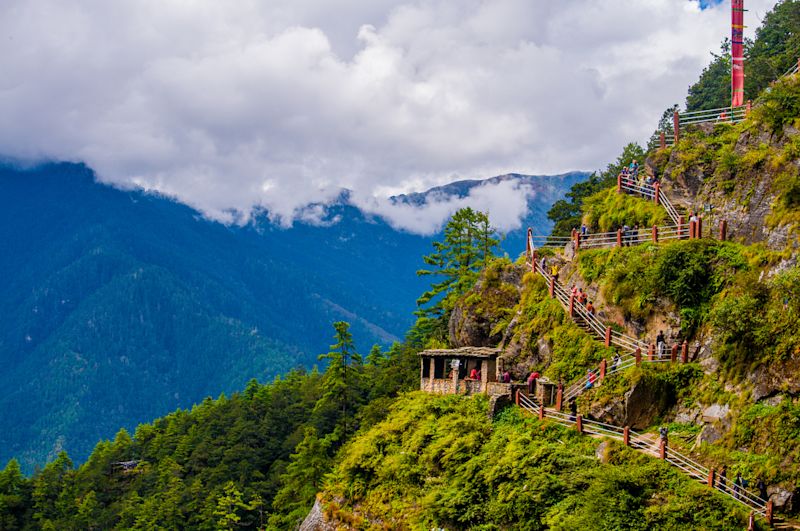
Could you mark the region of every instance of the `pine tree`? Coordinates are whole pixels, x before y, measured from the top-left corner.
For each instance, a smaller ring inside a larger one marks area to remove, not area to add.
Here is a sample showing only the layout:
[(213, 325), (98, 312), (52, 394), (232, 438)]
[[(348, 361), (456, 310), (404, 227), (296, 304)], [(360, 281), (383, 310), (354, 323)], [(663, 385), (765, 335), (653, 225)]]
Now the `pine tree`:
[(299, 522), (307, 513), (314, 500), (315, 495), (321, 488), (324, 475), (329, 469), (332, 461), (327, 456), (330, 444), (325, 440), (318, 438), (316, 430), (312, 428), (305, 428), (303, 441), (298, 444), (284, 475), (281, 476), (282, 489), (276, 494), (272, 504), (274, 515), (270, 519), (270, 526), (277, 528), (295, 528)]
[(496, 230), (490, 226), (488, 214), (468, 208), (458, 210), (444, 228), (444, 241), (433, 243), (434, 253), (423, 257), (425, 264), (433, 267), (417, 271), (417, 275), (442, 277), (441, 281), (433, 283), (430, 290), (422, 294), (417, 301), (419, 308), (418, 317), (439, 318), (447, 314), (452, 308), (456, 298), (464, 293), (473, 286), (478, 277), (479, 272), (493, 255), (493, 251), (499, 244)]
[(363, 365), (361, 357), (356, 351), (352, 336), (349, 330), (349, 322), (339, 321), (333, 324), (335, 331), (335, 343), (327, 354), (320, 355), (319, 360), (328, 360), (328, 366), (324, 375), (322, 383), (324, 391), (322, 396), (315, 406), (315, 413), (322, 414), (324, 422), (322, 426), (326, 433), (335, 441), (343, 442), (346, 437), (356, 429), (353, 420), (356, 409), (363, 401), (363, 391), (362, 387)]

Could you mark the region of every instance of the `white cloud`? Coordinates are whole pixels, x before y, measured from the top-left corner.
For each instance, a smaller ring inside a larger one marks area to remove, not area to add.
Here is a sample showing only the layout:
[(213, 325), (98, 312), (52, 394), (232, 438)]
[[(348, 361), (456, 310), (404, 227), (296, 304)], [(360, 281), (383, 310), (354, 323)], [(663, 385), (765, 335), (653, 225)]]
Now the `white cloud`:
[(434, 192), (427, 195), (423, 204), (419, 204), (366, 195), (355, 195), (352, 199), (353, 203), (365, 212), (380, 215), (396, 228), (420, 234), (432, 234), (438, 232), (446, 220), (459, 209), (469, 206), (479, 211), (488, 213), (491, 224), (503, 233), (519, 228), (527, 211), (528, 201), (534, 197), (534, 190), (523, 182), (512, 180), (503, 180), (495, 182), (486, 182), (474, 187), (463, 197)]
[[(307, 214), (305, 204), (330, 200), (344, 186), (394, 220), (405, 219), (413, 226), (430, 226), (422, 218), (451, 208), (440, 204), (417, 216), (380, 199), (381, 194), (423, 188), (459, 178), (477, 178), (512, 172), (539, 174), (602, 167), (629, 140), (645, 141), (665, 107), (683, 100), (685, 92), (729, 30), (729, 3), (700, 11), (698, 2), (674, 0), (623, 0), (554, 2), (547, 0), (386, 0), (327, 2), (319, 0), (236, 1), (86, 0), (66, 3), (55, 0), (7, 0), (0, 4), (0, 73), (0, 155), (29, 159), (46, 158), (86, 161), (105, 182), (148, 187), (179, 198), (218, 218), (231, 220), (231, 208), (246, 213), (254, 206), (269, 209), (274, 218), (285, 222)], [(774, 0), (749, 0), (748, 25), (753, 29)], [(471, 200), (489, 204), (510, 191), (500, 186), (493, 192), (476, 190)], [(516, 211), (512, 207), (499, 223), (512, 224)]]

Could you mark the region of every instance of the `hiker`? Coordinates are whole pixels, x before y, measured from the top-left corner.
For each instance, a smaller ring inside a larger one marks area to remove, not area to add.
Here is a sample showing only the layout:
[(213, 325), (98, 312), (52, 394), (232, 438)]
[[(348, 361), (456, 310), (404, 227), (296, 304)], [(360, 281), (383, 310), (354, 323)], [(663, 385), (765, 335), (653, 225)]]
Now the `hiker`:
[(743, 485), (743, 480), (740, 472), (737, 472), (733, 485), (734, 498), (738, 500), (740, 497), (740, 491)]
[(697, 222), (699, 218), (698, 217), (696, 213), (696, 212), (693, 211), (689, 219), (690, 223), (693, 222)]
[(540, 267), (542, 271), (542, 272), (546, 272), (546, 258), (544, 257), (542, 257), (540, 263)]
[(629, 246), (637, 244), (639, 240), (639, 229), (638, 224), (633, 226), (633, 230), (632, 228), (629, 242)]
[(587, 369), (587, 380), (585, 388), (588, 390), (592, 388), (594, 384), (595, 378), (595, 376), (591, 369)]
[(559, 281), (558, 280), (559, 271), (557, 265), (554, 263), (551, 269), (551, 276), (555, 281)]
[(574, 284), (573, 283), (571, 290), (571, 294), (576, 300), (578, 297), (578, 289), (576, 285)]
[(759, 492), (759, 497), (765, 504), (768, 500), (768, 494), (766, 486), (762, 478), (759, 478), (756, 486)]
[(576, 420), (577, 412), (577, 405), (575, 399), (571, 399), (569, 405), (570, 415), (569, 420), (573, 422)]
[(627, 246), (630, 244), (628, 243), (629, 233), (630, 227), (626, 224), (622, 227), (622, 244), (623, 246)]
[(582, 291), (582, 289), (579, 289), (579, 301), (582, 305), (586, 305), (588, 298), (588, 296), (586, 292)]
[(727, 466), (723, 464), (723, 466), (719, 473), (719, 484), (721, 489), (725, 491), (726, 485)]
[(618, 367), (621, 362), (621, 357), (619, 353), (620, 352), (616, 352), (612, 362), (612, 372), (616, 371)]
[(593, 305), (592, 301), (589, 301), (586, 307), (587, 312), (591, 315), (594, 316), (595, 314), (595, 309)]
[(476, 380), (479, 379), (479, 370), (478, 372), (477, 368), (473, 368), (470, 372), (469, 377), (468, 379), (472, 380)]
[(511, 376), (508, 370), (507, 369), (503, 372), (502, 377), (502, 382), (505, 383), (511, 383)]
[(657, 351), (659, 360), (665, 358), (665, 352), (666, 348), (665, 339), (663, 331), (659, 331), (656, 340)]
[(534, 371), (530, 373), (527, 381), (528, 389), (528, 394), (532, 396), (535, 392), (536, 382), (540, 375), (539, 375), (538, 371)]
[(476, 375), (476, 380), (480, 381), (482, 380), (482, 376), (481, 371), (482, 370), (478, 369)]
[(585, 223), (584, 222), (581, 226), (581, 236), (584, 237), (587, 235), (588, 229)]
[(669, 427), (663, 426), (659, 428), (659, 433), (660, 439), (665, 443), (663, 444), (667, 444), (668, 440), (668, 428)]

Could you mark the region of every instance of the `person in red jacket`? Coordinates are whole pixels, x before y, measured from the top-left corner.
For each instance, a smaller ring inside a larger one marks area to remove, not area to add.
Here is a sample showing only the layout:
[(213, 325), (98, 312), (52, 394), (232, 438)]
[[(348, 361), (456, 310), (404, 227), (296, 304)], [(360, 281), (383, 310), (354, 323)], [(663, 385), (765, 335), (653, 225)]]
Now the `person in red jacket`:
[(536, 381), (540, 376), (538, 371), (533, 371), (529, 376), (527, 381), (528, 389), (528, 394), (533, 395), (535, 391)]

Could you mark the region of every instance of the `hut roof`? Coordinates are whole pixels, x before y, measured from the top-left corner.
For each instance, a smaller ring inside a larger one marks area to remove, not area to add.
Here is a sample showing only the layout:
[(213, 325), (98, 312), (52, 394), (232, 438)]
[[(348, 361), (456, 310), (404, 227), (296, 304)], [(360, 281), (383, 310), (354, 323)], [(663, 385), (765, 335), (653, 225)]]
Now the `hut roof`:
[(433, 349), (420, 352), (418, 356), (425, 357), (437, 357), (460, 358), (475, 358), (482, 359), (495, 358), (500, 355), (502, 351), (498, 348), (482, 347), (463, 347), (456, 349)]

